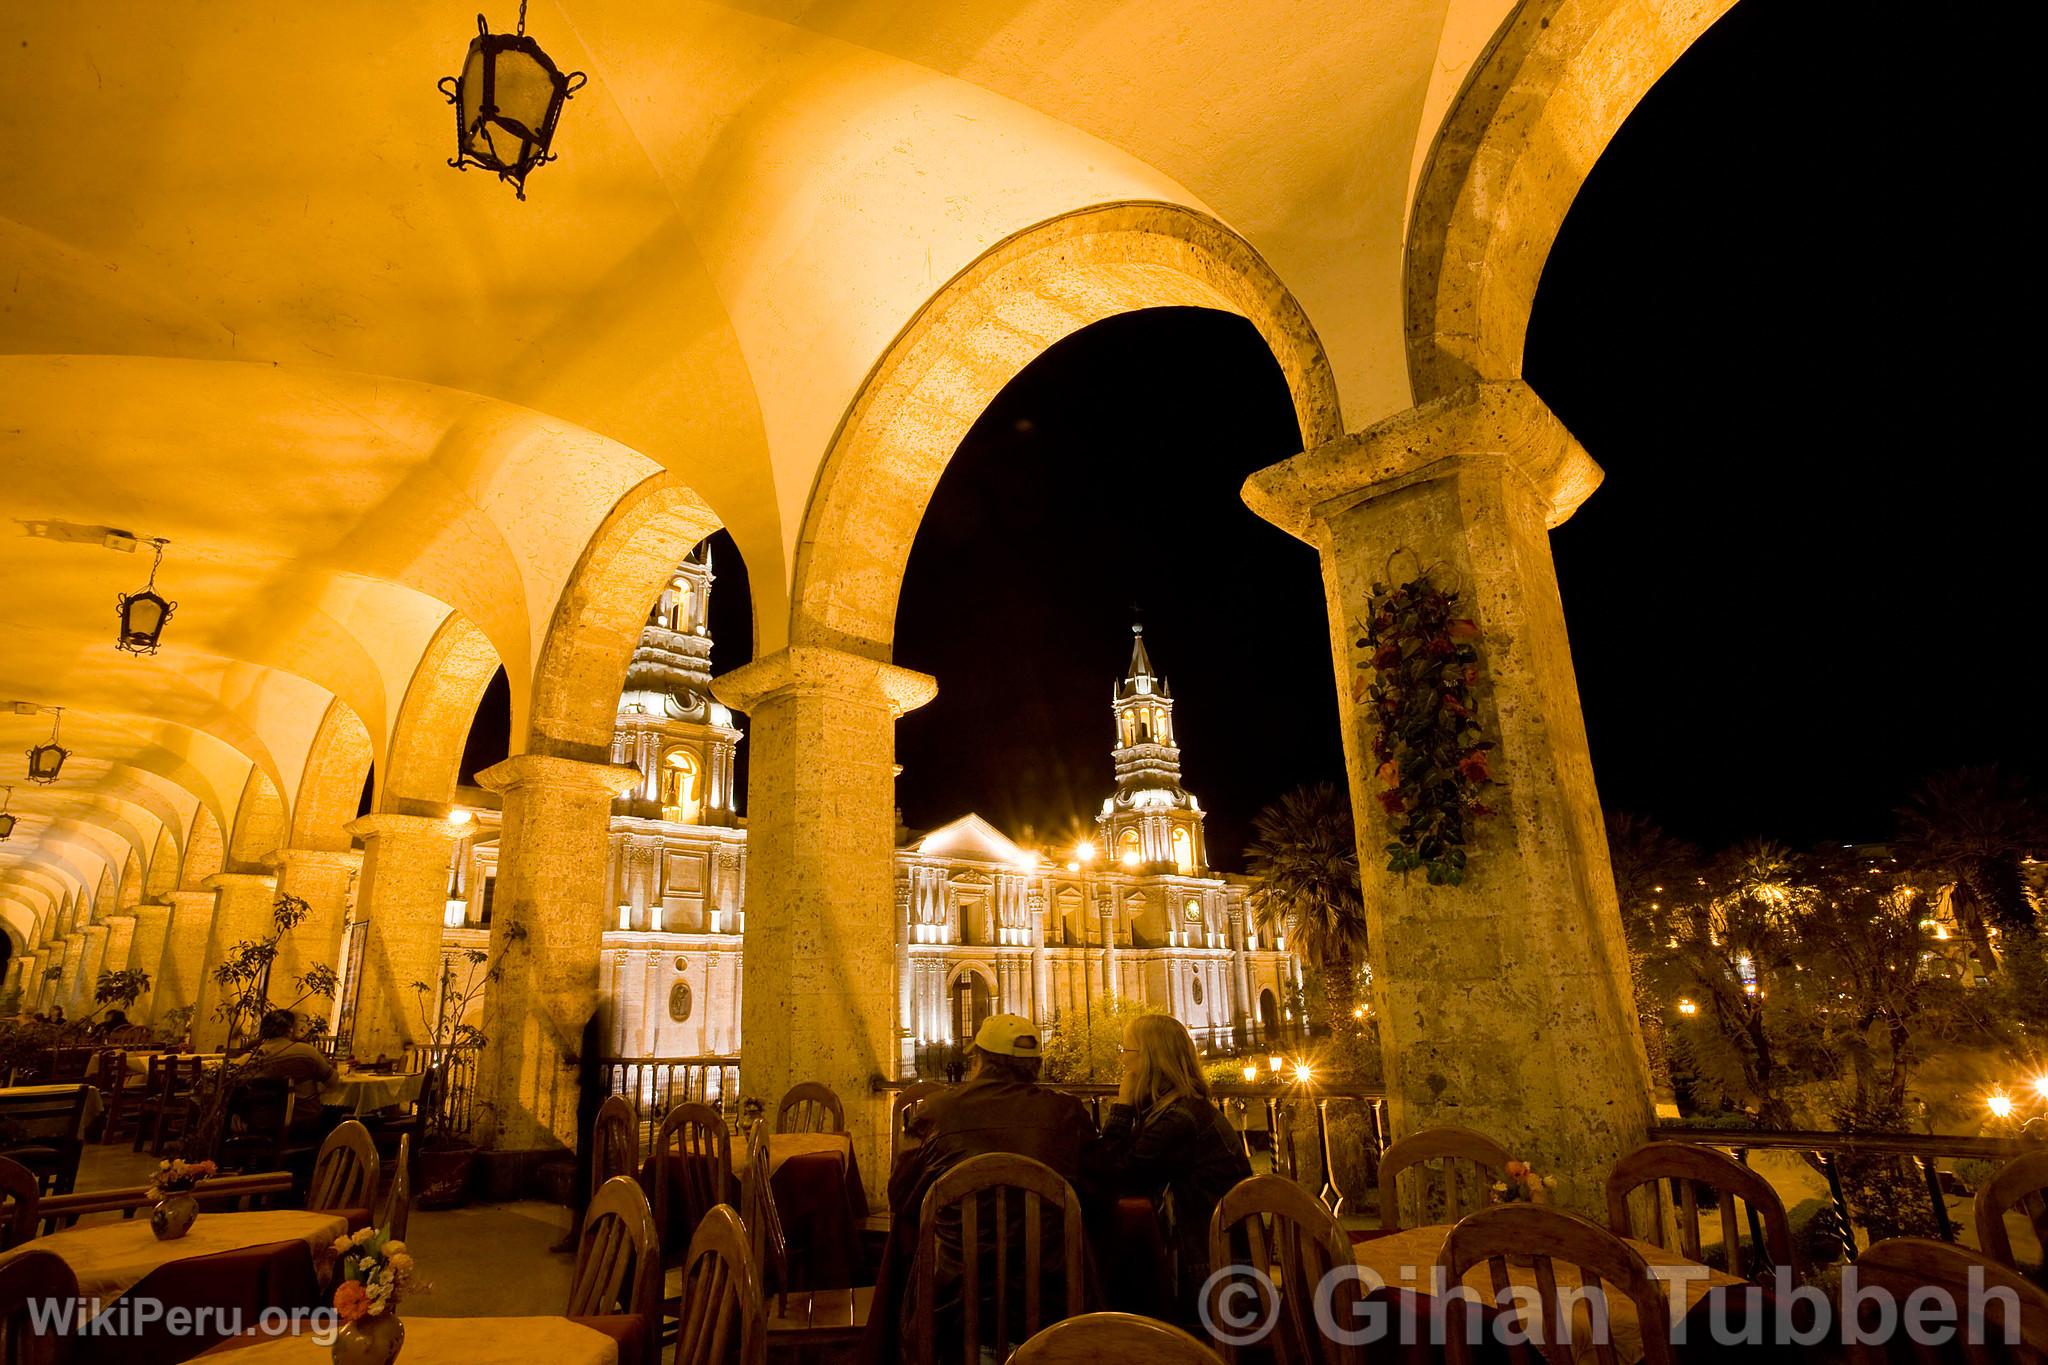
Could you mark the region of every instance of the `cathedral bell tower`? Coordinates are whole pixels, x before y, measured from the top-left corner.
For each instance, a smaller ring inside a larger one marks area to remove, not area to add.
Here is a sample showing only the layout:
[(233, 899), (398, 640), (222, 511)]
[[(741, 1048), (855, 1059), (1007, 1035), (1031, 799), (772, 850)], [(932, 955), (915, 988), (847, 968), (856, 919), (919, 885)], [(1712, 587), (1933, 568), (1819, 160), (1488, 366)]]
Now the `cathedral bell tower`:
[(1156, 675), (1142, 636), (1142, 626), (1133, 625), (1134, 645), (1126, 678), (1112, 690), (1116, 792), (1106, 800), (1096, 822), (1102, 850), (1113, 866), (1132, 871), (1167, 871), (1193, 875), (1207, 868), (1203, 816), (1198, 801), (1181, 786), (1180, 750), (1174, 738), (1173, 703), (1165, 678)]
[(613, 804), (617, 814), (675, 824), (732, 827), (738, 823), (734, 785), (734, 756), (741, 737), (729, 710), (710, 695), (712, 641), (708, 626), (708, 600), (713, 578), (710, 548), (700, 545), (679, 567), (655, 604), (632, 656), (617, 716), (612, 756), (615, 763), (639, 769), (641, 780), (632, 793)]

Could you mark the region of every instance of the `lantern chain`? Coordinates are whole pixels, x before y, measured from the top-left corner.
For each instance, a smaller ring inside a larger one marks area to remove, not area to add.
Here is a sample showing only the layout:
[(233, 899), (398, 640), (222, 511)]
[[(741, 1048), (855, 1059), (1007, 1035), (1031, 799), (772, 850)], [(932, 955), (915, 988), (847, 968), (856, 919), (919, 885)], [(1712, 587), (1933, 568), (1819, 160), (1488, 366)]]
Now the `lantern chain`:
[(520, 1), (516, 33), (523, 36), (526, 19), (527, 5), (527, 0)]

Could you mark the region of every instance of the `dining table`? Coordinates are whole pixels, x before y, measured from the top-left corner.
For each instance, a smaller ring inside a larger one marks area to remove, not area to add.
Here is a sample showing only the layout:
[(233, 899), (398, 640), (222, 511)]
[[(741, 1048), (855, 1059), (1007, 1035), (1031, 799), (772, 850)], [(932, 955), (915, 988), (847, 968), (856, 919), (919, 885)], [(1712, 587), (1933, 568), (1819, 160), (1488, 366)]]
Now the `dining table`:
[[(151, 1059), (158, 1056), (167, 1055), (164, 1050), (150, 1051), (128, 1051), (124, 1057), (124, 1067), (132, 1076), (146, 1076)], [(226, 1056), (223, 1052), (170, 1054), (189, 1060), (197, 1057), (203, 1071), (218, 1070), (225, 1062)]]
[(321, 1089), (320, 1099), (323, 1106), (341, 1108), (358, 1117), (382, 1110), (414, 1103), (420, 1096), (426, 1077), (426, 1072), (386, 1072), (355, 1069), (343, 1065)]
[[(1375, 1359), (1416, 1362), (1441, 1360), (1441, 1348), (1428, 1344), (1437, 1263), (1453, 1225), (1437, 1224), (1372, 1235), (1353, 1244), (1354, 1259), (1368, 1275), (1363, 1285), (1369, 1312), (1381, 1313), (1389, 1336), (1399, 1340), (1379, 1347)], [(1712, 1330), (1716, 1318), (1739, 1331), (1750, 1315), (1767, 1311), (1768, 1295), (1759, 1287), (1649, 1242), (1630, 1239), (1626, 1243), (1642, 1257), (1667, 1304), (1677, 1307), (1673, 1288), (1682, 1287), (1686, 1312), (1673, 1314), (1673, 1337), (1677, 1360), (1706, 1362), (1726, 1360), (1731, 1349), (1717, 1341)], [(1631, 1362), (1643, 1359), (1643, 1329), (1634, 1305), (1625, 1295), (1611, 1291), (1605, 1295), (1609, 1337), (1620, 1361)], [(1489, 1264), (1480, 1262), (1461, 1281), (1491, 1310), (1495, 1297)], [(1538, 1285), (1535, 1269), (1509, 1258), (1506, 1267), (1510, 1286), (1533, 1289)], [(1576, 1358), (1592, 1360), (1590, 1336), (1583, 1306), (1572, 1335)], [(1576, 1285), (1576, 1272), (1560, 1270), (1559, 1282)], [(1494, 1359), (1483, 1349), (1477, 1359)]]
[[(467, 1365), (522, 1365), (541, 1361), (553, 1365), (637, 1365), (644, 1355), (646, 1322), (638, 1316), (573, 1317), (553, 1316), (479, 1317), (406, 1316), (401, 1301), (400, 1312), (405, 1334), (400, 1359), (423, 1362), (463, 1362)], [(237, 1365), (327, 1365), (331, 1358), (328, 1334), (306, 1330), (293, 1334), (250, 1334), (229, 1338), (206, 1352), (205, 1357), (230, 1356)]]
[[(82, 1301), (97, 1301), (94, 1321), (75, 1341), (77, 1365), (118, 1362), (122, 1365), (168, 1365), (187, 1360), (223, 1337), (256, 1325), (265, 1310), (319, 1307), (324, 1276), (332, 1269), (334, 1240), (370, 1221), (367, 1208), (330, 1211), (276, 1210), (201, 1213), (184, 1237), (158, 1240), (146, 1216), (88, 1223), (32, 1239), (0, 1255), (0, 1263), (35, 1250), (59, 1256), (76, 1276)], [(169, 1309), (188, 1310), (174, 1320)]]
[[(26, 1101), (68, 1099), (82, 1088), (86, 1092), (74, 1131), (66, 1132), (44, 1129), (45, 1120), (21, 1121), (16, 1124), (22, 1131), (11, 1135), (21, 1138), (65, 1137), (82, 1141), (93, 1122), (103, 1111), (103, 1101), (98, 1087), (77, 1082), (0, 1087), (0, 1110), (4, 1110), (8, 1100)], [(68, 1125), (68, 1113), (64, 1121)]]

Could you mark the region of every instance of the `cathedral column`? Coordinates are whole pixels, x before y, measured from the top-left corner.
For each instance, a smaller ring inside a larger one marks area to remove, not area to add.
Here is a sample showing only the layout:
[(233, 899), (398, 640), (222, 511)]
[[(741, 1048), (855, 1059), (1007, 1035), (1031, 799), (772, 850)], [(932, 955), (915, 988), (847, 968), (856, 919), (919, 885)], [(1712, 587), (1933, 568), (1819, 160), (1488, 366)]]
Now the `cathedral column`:
[[(1560, 1183), (1560, 1204), (1587, 1213), (1602, 1207), (1602, 1179), (1613, 1161), (1642, 1142), (1651, 1114), (1650, 1085), (1548, 535), (1596, 486), (1600, 471), (1530, 389), (1520, 383), (1474, 386), (1258, 473), (1245, 486), (1253, 510), (1317, 547), (1321, 555), (1374, 968), (1374, 988), (1395, 1136), (1440, 1123), (1483, 1128)], [(1465, 884), (1443, 887), (1385, 871), (1384, 847), (1391, 837), (1371, 754), (1373, 719), (1363, 693), (1357, 623), (1373, 581), (1385, 579), (1396, 553), (1402, 575), (1434, 566), (1478, 627), (1478, 707), (1497, 781), (1484, 798), (1495, 812), (1475, 822)]]
[[(288, 985), (290, 997), (300, 994), (294, 983), (316, 963), (340, 970), (340, 950), (350, 891), (362, 871), (363, 853), (352, 850), (325, 850), (286, 848), (277, 850), (269, 860), (276, 873), (278, 894), (295, 896), (307, 903), (307, 917), (282, 940), (272, 977), (280, 983), (279, 995)], [(321, 1010), (316, 998), (305, 1005), (310, 1014)]]
[(480, 1076), (483, 1144), (504, 1153), (552, 1153), (574, 1147), (577, 1138), (578, 1068), (583, 1031), (599, 1002), (601, 935), (617, 916), (607, 894), (608, 831), (613, 799), (631, 790), (639, 775), (635, 769), (535, 754), (520, 754), (478, 774), (479, 784), (503, 795), (501, 845), (490, 949), (498, 977), (486, 995), (484, 1031), (489, 1038)]
[(276, 881), (274, 875), (238, 873), (219, 873), (205, 879), (204, 885), (216, 895), (207, 935), (192, 1025), (195, 1046), (202, 1051), (218, 1051), (229, 1041), (229, 1021), (218, 1016), (227, 994), (214, 978), (215, 972), (243, 940), (261, 940), (272, 932)]
[(1032, 951), (1032, 1001), (1034, 1022), (1044, 1026), (1051, 1018), (1049, 970), (1049, 958), (1045, 932), (1044, 899), (1042, 892), (1034, 888), (1027, 901)]
[(1251, 987), (1249, 938), (1250, 928), (1248, 913), (1241, 904), (1236, 910), (1228, 912), (1233, 941), (1233, 966), (1230, 974), (1233, 991), (1233, 1030), (1242, 1027), (1245, 1032), (1245, 1040), (1248, 1044), (1256, 1034), (1255, 997)]
[(937, 684), (926, 675), (832, 649), (795, 646), (724, 675), (713, 684), (716, 697), (751, 717), (749, 896), (743, 994), (743, 1090), (772, 1106), (794, 1082), (813, 1079), (829, 1085), (844, 1103), (862, 1169), (871, 1182), (885, 1179), (889, 1164), (888, 1102), (871, 1091), (871, 1082), (896, 1076), (894, 905), (894, 735), (896, 718), (932, 699)]
[(352, 1028), (351, 1049), (357, 1057), (400, 1057), (408, 1041), (421, 1041), (424, 1029), (417, 981), (427, 983), (430, 995), (440, 979), (443, 929), (452, 856), (463, 829), (443, 818), (382, 812), (355, 819), (345, 829), (364, 844), (357, 894), (357, 917), (368, 922), (360, 965), (361, 982)]
[(128, 955), (128, 966), (148, 973), (150, 983), (129, 1011), (131, 1023), (149, 1023), (155, 1016), (155, 1000), (160, 984), (164, 946), (172, 912), (171, 905), (143, 901), (131, 909), (135, 925)]
[(194, 1012), (186, 1033), (197, 1023), (197, 1008), (216, 896), (211, 890), (179, 889), (167, 893), (171, 904), (157, 979), (151, 1002), (152, 1022), (158, 1022), (173, 1009), (190, 1008)]
[(910, 926), (911, 885), (907, 877), (896, 878), (893, 884), (895, 903), (895, 952), (898, 1007), (896, 1050), (896, 1076), (907, 1076), (913, 1073), (916, 1064), (915, 1037), (917, 1033), (915, 982), (912, 975), (909, 948)]

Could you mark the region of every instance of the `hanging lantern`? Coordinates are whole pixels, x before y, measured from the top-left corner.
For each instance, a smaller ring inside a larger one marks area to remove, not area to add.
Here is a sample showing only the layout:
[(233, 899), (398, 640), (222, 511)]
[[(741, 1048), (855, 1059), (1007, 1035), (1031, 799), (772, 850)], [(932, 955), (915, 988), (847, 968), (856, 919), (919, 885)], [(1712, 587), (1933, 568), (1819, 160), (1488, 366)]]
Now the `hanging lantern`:
[(485, 17), (478, 15), (478, 36), (471, 42), (460, 76), (442, 78), (437, 84), (457, 111), (458, 155), (448, 163), (460, 170), (474, 163), (514, 185), (518, 199), (525, 199), (523, 182), (533, 168), (555, 158), (549, 149), (563, 104), (587, 82), (584, 72), (563, 73), (533, 39), (524, 35), (525, 3), (521, 2), (517, 32), (511, 35), (490, 33)]
[(0, 842), (5, 842), (10, 839), (16, 824), (16, 817), (7, 811), (7, 806), (11, 803), (12, 786), (0, 787)]
[(27, 751), (29, 780), (44, 785), (54, 784), (58, 779), (63, 766), (71, 751), (60, 745), (61, 707), (51, 708), (54, 713), (52, 736), (48, 742), (33, 747)]
[(158, 651), (161, 633), (178, 604), (167, 600), (155, 591), (154, 580), (161, 563), (166, 540), (159, 538), (150, 542), (155, 548), (155, 560), (146, 586), (140, 593), (120, 595), (117, 604), (121, 625), (116, 649), (139, 655), (152, 655)]

